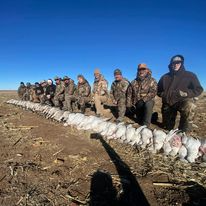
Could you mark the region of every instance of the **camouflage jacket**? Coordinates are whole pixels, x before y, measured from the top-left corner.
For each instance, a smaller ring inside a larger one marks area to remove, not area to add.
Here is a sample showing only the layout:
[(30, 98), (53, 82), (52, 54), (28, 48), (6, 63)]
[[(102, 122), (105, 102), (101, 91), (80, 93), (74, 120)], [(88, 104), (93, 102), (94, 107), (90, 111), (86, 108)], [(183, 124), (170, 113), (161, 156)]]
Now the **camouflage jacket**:
[(157, 92), (157, 83), (155, 79), (150, 76), (152, 75), (148, 75), (147, 77), (142, 80), (137, 77), (136, 79), (131, 82), (133, 93), (133, 103), (134, 105), (137, 101), (142, 100), (145, 102), (150, 100), (154, 98), (156, 96)]
[(83, 80), (85, 81), (82, 83), (78, 83), (77, 87), (76, 94), (78, 97), (89, 97), (91, 93), (91, 88), (87, 80)]
[(26, 86), (20, 86), (18, 89), (18, 94), (19, 96), (23, 96), (25, 94), (26, 90)]
[(36, 96), (35, 91), (35, 86), (34, 85), (30, 85), (32, 86), (27, 87), (25, 95), (25, 99), (28, 100), (33, 101), (33, 96)]
[(43, 87), (44, 94), (46, 94), (46, 90), (48, 85), (44, 86)]
[(75, 84), (73, 80), (71, 79), (69, 79), (69, 83), (65, 84), (67, 83), (64, 83), (65, 88), (64, 91), (65, 95), (73, 95), (75, 90)]
[(106, 81), (102, 75), (101, 74), (100, 79), (96, 79), (96, 77), (93, 84), (93, 94), (96, 94), (102, 96), (108, 95), (108, 84), (107, 79)]
[(120, 81), (116, 81), (116, 80), (112, 83), (111, 87), (110, 94), (111, 99), (117, 101), (122, 98), (123, 98), (127, 99), (128, 89), (130, 86), (130, 82), (126, 79), (124, 78)]
[(64, 94), (65, 88), (64, 82), (62, 80), (59, 85), (58, 83), (56, 86), (55, 95), (56, 96), (57, 96), (61, 94)]
[(26, 93), (25, 91), (26, 95), (30, 95), (32, 92), (32, 88), (33, 90), (32, 86), (27, 87), (29, 86), (26, 87)]

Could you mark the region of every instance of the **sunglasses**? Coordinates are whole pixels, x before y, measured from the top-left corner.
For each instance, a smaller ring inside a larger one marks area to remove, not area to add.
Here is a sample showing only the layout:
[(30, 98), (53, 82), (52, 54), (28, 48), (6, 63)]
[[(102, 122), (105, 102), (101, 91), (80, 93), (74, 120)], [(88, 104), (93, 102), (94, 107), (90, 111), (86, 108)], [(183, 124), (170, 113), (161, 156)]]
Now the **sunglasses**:
[(147, 69), (147, 68), (139, 68), (138, 71), (148, 70)]
[(173, 65), (180, 64), (181, 64), (181, 61), (177, 61), (172, 63)]

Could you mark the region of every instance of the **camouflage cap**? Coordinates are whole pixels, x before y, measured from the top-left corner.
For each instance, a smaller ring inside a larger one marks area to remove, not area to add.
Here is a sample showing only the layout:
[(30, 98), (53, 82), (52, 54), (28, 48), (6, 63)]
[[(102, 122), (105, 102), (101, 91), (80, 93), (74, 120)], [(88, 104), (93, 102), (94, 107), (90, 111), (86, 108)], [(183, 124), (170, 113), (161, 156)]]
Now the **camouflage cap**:
[(147, 65), (144, 63), (142, 63), (138, 65), (138, 70), (141, 69), (148, 69)]
[(68, 76), (64, 76), (63, 79), (64, 80), (69, 80), (69, 77)]
[(54, 78), (55, 81), (61, 79), (60, 77), (56, 76)]
[(115, 69), (114, 71), (114, 75), (122, 75), (122, 73), (120, 69)]
[(101, 74), (100, 70), (97, 68), (94, 70), (94, 74)]
[(81, 74), (80, 74), (76, 77), (79, 78), (83, 78), (84, 80), (84, 76)]
[(47, 83), (45, 82), (47, 81), (44, 80), (40, 81), (40, 84)]

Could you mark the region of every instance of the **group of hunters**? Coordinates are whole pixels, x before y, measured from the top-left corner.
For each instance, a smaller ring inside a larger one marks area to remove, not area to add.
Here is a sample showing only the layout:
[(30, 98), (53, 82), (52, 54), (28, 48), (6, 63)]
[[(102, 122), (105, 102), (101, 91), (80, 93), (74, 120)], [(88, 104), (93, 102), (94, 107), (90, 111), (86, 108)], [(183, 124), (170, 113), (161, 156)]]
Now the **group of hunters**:
[(176, 55), (171, 58), (169, 65), (169, 72), (162, 76), (158, 83), (156, 81), (152, 76), (151, 70), (143, 63), (138, 65), (136, 78), (131, 83), (123, 76), (121, 70), (117, 69), (114, 72), (114, 80), (111, 86), (110, 92), (108, 92), (108, 83), (98, 68), (94, 70), (94, 77), (95, 77), (92, 90), (90, 85), (83, 75), (77, 75), (78, 83), (76, 86), (73, 79), (66, 76), (62, 78), (55, 76), (55, 85), (51, 79), (46, 80), (48, 81), (36, 82), (33, 86), (29, 83), (25, 84), (21, 82), (18, 92), (19, 97), (23, 100), (42, 103), (57, 107), (67, 111), (73, 111), (78, 108), (83, 113), (85, 112), (86, 104), (93, 100), (95, 107), (97, 116), (99, 117), (104, 115), (104, 104), (110, 99), (116, 107), (118, 115), (116, 121), (119, 122), (123, 121), (127, 108), (132, 112), (139, 124), (150, 126), (154, 104), (154, 99), (156, 95), (162, 98), (162, 122), (165, 129), (169, 130), (174, 129), (177, 112), (180, 113), (179, 129), (185, 132), (190, 131), (193, 112), (193, 98), (198, 96), (204, 91), (196, 75), (191, 72), (185, 70), (184, 63), (184, 57), (181, 55)]

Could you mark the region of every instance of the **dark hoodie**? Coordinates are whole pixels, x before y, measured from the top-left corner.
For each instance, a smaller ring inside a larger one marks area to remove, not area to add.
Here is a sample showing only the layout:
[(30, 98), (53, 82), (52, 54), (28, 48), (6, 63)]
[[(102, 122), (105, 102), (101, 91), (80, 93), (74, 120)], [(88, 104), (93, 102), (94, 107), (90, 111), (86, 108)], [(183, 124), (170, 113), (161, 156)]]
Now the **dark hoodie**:
[(51, 97), (52, 98), (53, 98), (55, 94), (56, 87), (53, 83), (53, 80), (51, 85), (47, 85), (46, 90), (46, 95), (50, 95)]
[(36, 84), (35, 82), (35, 90), (34, 88), (35, 92), (35, 93), (37, 96), (40, 95), (44, 94), (44, 92), (43, 88), (40, 84)]
[[(179, 55), (175, 55), (172, 59), (174, 58), (178, 56), (182, 59), (181, 63), (181, 67), (178, 71), (174, 71), (172, 68), (172, 60), (171, 61), (169, 65), (169, 72), (162, 76), (158, 83), (158, 96), (162, 97), (162, 102), (170, 105), (174, 105), (175, 103), (183, 101), (188, 99), (191, 98), (199, 96), (202, 93), (203, 89), (196, 75), (193, 73), (185, 70), (184, 64), (184, 60), (183, 56)], [(180, 96), (180, 90), (187, 93), (187, 97), (184, 97)]]

